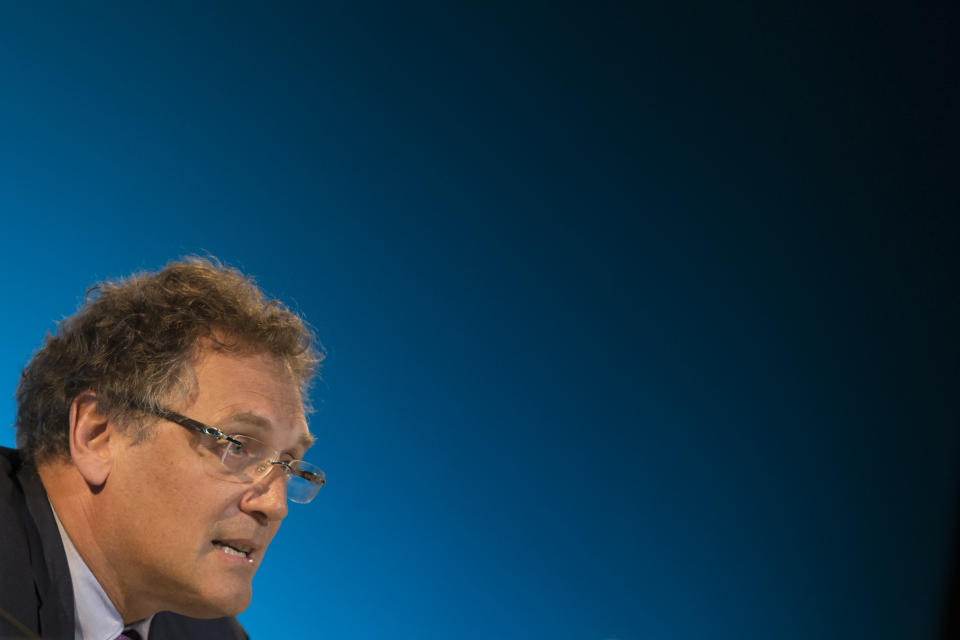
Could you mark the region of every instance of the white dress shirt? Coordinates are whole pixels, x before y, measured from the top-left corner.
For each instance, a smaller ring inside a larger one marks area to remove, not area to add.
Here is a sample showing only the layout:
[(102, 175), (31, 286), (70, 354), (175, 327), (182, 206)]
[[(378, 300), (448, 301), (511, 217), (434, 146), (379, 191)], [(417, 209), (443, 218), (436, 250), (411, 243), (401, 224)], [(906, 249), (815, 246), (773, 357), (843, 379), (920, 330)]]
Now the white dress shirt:
[(125, 626), (121, 616), (74, 546), (54, 509), (54, 517), (57, 524), (68, 562), (74, 595), (75, 613), (75, 633), (74, 640), (115, 640), (126, 629), (135, 629), (142, 636), (143, 640), (147, 640), (153, 616), (132, 624)]

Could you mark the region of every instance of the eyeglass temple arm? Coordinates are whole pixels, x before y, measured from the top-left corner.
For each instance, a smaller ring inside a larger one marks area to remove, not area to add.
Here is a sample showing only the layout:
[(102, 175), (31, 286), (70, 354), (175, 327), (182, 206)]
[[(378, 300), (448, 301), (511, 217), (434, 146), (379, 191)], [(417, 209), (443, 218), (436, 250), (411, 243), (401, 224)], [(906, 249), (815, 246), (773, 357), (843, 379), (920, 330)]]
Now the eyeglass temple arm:
[(225, 434), (219, 429), (202, 423), (167, 409), (157, 409), (154, 413), (159, 417), (169, 420), (187, 428), (193, 429), (218, 440), (225, 440), (234, 444), (243, 447), (242, 443), (231, 437)]

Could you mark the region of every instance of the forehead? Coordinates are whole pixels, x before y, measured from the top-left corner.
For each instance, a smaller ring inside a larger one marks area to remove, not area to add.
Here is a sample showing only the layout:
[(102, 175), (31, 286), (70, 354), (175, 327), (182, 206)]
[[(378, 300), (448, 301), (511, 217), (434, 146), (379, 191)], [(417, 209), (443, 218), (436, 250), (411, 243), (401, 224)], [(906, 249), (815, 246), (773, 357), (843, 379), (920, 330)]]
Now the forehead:
[(309, 436), (301, 394), (295, 378), (283, 361), (267, 354), (241, 354), (216, 350), (207, 348), (201, 351), (193, 366), (194, 388), (182, 408), (191, 413), (193, 418), (226, 428), (234, 426), (252, 430), (284, 447), (307, 443)]

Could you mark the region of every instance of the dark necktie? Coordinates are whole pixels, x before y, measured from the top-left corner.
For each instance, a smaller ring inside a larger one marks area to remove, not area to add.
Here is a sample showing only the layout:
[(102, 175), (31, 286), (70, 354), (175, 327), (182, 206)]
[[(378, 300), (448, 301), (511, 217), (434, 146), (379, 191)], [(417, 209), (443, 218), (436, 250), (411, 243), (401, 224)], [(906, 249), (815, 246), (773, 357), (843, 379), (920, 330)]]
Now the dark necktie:
[(123, 633), (114, 640), (142, 640), (141, 635), (135, 630), (131, 629), (123, 630)]

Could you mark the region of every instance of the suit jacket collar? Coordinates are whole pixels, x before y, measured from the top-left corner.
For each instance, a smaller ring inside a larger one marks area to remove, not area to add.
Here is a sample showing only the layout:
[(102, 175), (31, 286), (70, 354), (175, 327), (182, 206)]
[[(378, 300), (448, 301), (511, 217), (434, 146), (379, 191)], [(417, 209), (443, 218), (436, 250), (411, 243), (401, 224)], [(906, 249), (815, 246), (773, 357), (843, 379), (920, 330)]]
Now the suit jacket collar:
[(34, 467), (26, 463), (19, 470), (17, 476), (23, 490), (28, 511), (36, 527), (27, 529), (31, 564), (34, 568), (34, 578), (40, 604), (38, 612), (41, 636), (53, 638), (74, 638), (74, 601), (71, 578), (65, 552), (46, 492)]

